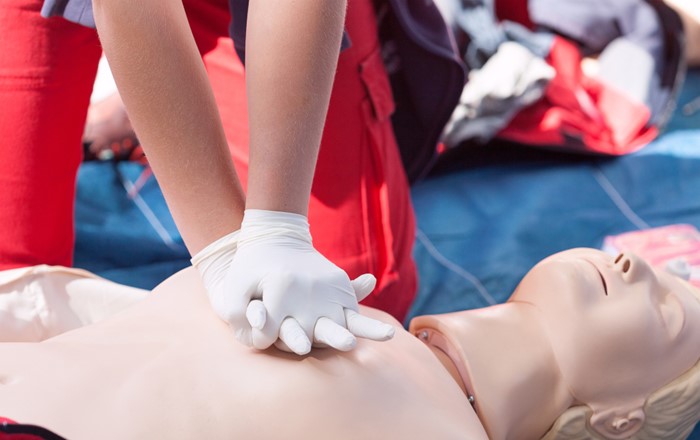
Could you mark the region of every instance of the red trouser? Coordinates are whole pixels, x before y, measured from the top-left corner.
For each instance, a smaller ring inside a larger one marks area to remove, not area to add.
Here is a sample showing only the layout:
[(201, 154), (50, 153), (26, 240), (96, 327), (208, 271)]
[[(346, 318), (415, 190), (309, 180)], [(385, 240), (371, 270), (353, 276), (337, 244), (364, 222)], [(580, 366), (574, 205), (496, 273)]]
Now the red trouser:
[[(73, 235), (72, 220), (75, 175), (80, 158), (80, 137), (100, 48), (94, 31), (56, 19), (45, 20), (38, 16), (41, 0), (5, 0), (0, 13), (0, 28), (5, 32), (0, 47), (0, 102), (4, 108), (0, 125), (0, 269), (41, 263), (70, 265)], [(354, 277), (369, 271), (378, 277), (378, 288), (364, 303), (388, 311), (401, 320), (407, 312), (416, 290), (416, 272), (411, 256), (414, 234), (414, 220), (407, 184), (389, 119), (394, 104), (381, 60), (371, 0), (350, 0), (346, 28), (353, 46), (341, 53), (313, 186), (309, 217), (315, 247)], [(203, 55), (217, 99), (237, 170), (244, 184), (247, 179), (248, 131), (243, 69), (234, 53), (228, 34), (229, 15), (226, 0), (185, 0), (185, 5), (198, 46)]]
[(73, 210), (76, 173), (81, 160), (81, 141), (88, 103), (101, 50), (95, 31), (58, 19), (46, 20), (39, 15), (42, 2), (38, 0), (4, 0), (0, 7), (0, 117), (0, 269), (39, 264), (70, 265), (73, 251)]

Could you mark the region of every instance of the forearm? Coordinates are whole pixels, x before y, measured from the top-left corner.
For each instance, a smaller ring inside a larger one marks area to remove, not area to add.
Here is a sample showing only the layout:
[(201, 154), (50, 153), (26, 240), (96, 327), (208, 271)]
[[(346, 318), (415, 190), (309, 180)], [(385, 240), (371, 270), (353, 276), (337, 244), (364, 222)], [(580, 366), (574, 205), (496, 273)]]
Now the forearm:
[(177, 0), (94, 0), (95, 17), (102, 44), (133, 125), (161, 187), (177, 225), (191, 253), (195, 253), (214, 240), (240, 227), (244, 204), (244, 197), (233, 167), (219, 116), (205, 70), (190, 30), (181, 2)]
[(306, 215), (313, 176), (340, 48), (346, 5), (345, 0), (289, 0), (273, 2), (266, 0), (250, 0), (246, 53), (247, 92), (249, 109), (250, 139), (250, 162), (247, 207), (252, 208), (292, 212)]

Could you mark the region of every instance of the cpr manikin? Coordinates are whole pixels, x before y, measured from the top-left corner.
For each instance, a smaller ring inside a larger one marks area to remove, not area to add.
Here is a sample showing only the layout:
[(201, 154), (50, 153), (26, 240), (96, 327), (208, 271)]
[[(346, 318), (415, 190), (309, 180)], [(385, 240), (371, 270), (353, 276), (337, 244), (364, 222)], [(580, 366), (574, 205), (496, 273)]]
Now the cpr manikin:
[(260, 354), (233, 341), (228, 327), (212, 314), (197, 274), (189, 269), (170, 278), (145, 299), (107, 319), (37, 343), (0, 344), (0, 416), (41, 425), (73, 440), (97, 438), (336, 438), (536, 439), (541, 438), (685, 438), (700, 417), (700, 297), (688, 284), (668, 274), (657, 272), (632, 255), (623, 255), (616, 260), (594, 250), (574, 250), (552, 256), (536, 266), (523, 280), (507, 304), (482, 309), (439, 316), (417, 317), (411, 324), (412, 337), (385, 314), (365, 309), (366, 313), (397, 326), (397, 335), (389, 342), (360, 341), (356, 349), (347, 353), (320, 349), (303, 358), (272, 350)]

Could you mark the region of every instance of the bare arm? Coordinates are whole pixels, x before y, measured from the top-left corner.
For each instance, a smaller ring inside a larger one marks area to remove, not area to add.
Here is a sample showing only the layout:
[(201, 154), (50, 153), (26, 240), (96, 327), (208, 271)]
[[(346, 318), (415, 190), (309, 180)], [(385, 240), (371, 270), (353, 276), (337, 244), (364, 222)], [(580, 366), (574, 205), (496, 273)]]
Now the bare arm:
[[(180, 0), (144, 1), (94, 0), (95, 16), (103, 45), (136, 131), (147, 153), (174, 217), (191, 253), (196, 253), (209, 243), (239, 227), (244, 205), (244, 198), (232, 164), (213, 95)], [(274, 2), (267, 0), (251, 0), (247, 44), (247, 68), (251, 141), (249, 207), (306, 214), (312, 179), (340, 45), (346, 1), (342, 0), (289, 0)]]
[(211, 242), (240, 227), (244, 203), (244, 197), (234, 170), (218, 113), (206, 73), (188, 24), (181, 1), (174, 0), (141, 1), (127, 0), (95, 0), (94, 5), (95, 17), (103, 46), (134, 127), (144, 147), (176, 222), (191, 253), (195, 253)]
[(346, 5), (345, 0), (251, 0), (249, 7), (246, 61), (250, 132), (250, 159), (248, 207), (306, 214), (313, 175), (339, 53)]

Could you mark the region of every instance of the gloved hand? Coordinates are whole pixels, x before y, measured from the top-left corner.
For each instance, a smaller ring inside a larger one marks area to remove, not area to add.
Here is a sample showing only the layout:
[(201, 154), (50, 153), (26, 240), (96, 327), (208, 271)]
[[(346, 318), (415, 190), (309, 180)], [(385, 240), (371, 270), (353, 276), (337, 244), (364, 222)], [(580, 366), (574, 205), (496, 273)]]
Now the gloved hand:
[(275, 343), (280, 349), (287, 349), (299, 354), (309, 353), (313, 341), (315, 346), (327, 345), (346, 352), (356, 345), (356, 336), (377, 340), (388, 340), (395, 333), (391, 326), (358, 314), (358, 303), (373, 290), (376, 281), (372, 275), (366, 274), (351, 282), (345, 272), (329, 261), (313, 248), (307, 220), (304, 216), (289, 213), (247, 209), (240, 234), (234, 233), (213, 243), (191, 260), (201, 273), (213, 307), (219, 316), (231, 325), (238, 340), (249, 346), (264, 349)]

